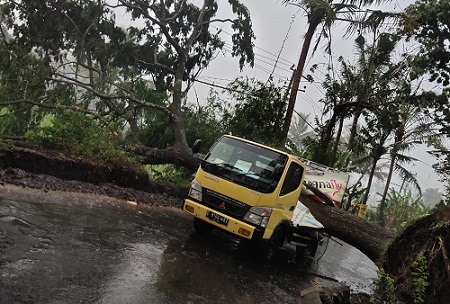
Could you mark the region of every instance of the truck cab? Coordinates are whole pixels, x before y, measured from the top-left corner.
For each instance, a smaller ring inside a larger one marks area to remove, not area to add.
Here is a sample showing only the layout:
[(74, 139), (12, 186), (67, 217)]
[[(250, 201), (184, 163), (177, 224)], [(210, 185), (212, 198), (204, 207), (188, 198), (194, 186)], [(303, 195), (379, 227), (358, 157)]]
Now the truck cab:
[(240, 138), (228, 135), (224, 135), (213, 145), (199, 167), (191, 184), (188, 196), (184, 201), (183, 210), (194, 217), (194, 226), (199, 231), (204, 231), (213, 226), (245, 239), (270, 241), (280, 245), (286, 240), (291, 240), (295, 232), (291, 220), (301, 192), (306, 169), (305, 164), (296, 157), (284, 152), (263, 145)]

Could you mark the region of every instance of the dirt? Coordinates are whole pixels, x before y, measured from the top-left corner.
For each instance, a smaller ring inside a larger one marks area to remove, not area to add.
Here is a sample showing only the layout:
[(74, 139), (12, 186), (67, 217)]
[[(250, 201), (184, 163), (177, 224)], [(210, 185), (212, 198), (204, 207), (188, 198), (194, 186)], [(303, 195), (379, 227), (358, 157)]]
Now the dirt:
[(41, 189), (44, 191), (57, 191), (76, 192), (90, 194), (106, 195), (112, 197), (129, 201), (133, 201), (150, 205), (158, 206), (177, 207), (181, 207), (183, 199), (179, 197), (170, 196), (167, 192), (157, 193), (151, 193), (130, 188), (118, 186), (110, 183), (94, 184), (86, 182), (74, 180), (63, 180), (50, 175), (29, 173), (17, 168), (8, 168), (6, 169), (0, 169), (0, 184), (9, 184), (21, 186), (34, 189)]
[(181, 207), (183, 198), (187, 193), (188, 189), (169, 183), (159, 183), (150, 181), (146, 173), (141, 170), (108, 163), (89, 161), (67, 155), (61, 152), (53, 151), (37, 151), (27, 148), (9, 147), (0, 149), (0, 183), (16, 185), (46, 191), (53, 190), (103, 195), (150, 205), (158, 206)]
[[(421, 299), (428, 303), (450, 303), (450, 264), (449, 260), (450, 254), (450, 206), (447, 206), (432, 214), (416, 221), (413, 225), (409, 226), (401, 235), (397, 237), (388, 249), (383, 267), (390, 276), (396, 283), (396, 293), (397, 299), (404, 303), (421, 303)], [(422, 293), (420, 288), (424, 288)]]

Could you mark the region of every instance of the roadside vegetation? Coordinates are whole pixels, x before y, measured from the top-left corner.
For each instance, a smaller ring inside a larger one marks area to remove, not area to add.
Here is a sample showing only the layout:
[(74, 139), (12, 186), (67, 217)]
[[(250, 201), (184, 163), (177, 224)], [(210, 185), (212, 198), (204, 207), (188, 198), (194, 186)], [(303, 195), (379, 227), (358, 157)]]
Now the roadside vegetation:
[[(358, 175), (360, 179), (348, 188), (343, 209), (354, 212), (362, 204), (367, 204), (370, 197), (377, 201), (377, 207), (368, 210), (367, 217), (381, 226), (405, 233), (416, 221), (448, 206), (450, 201), (450, 153), (447, 145), (450, 134), (449, 96), (450, 92), (450, 0), (418, 0), (403, 11), (384, 12), (368, 7), (384, 1), (328, 0), (282, 1), (301, 8), (309, 26), (291, 84), (286, 89), (271, 78), (262, 80), (239, 77), (225, 87), (212, 86), (207, 100), (189, 100), (187, 94), (201, 73), (218, 54), (226, 49), (235, 57), (240, 68), (255, 65), (255, 36), (252, 29), (251, 12), (239, 0), (219, 1), (137, 1), (133, 0), (99, 1), (0, 1), (0, 145), (63, 151), (82, 158), (145, 170), (152, 180), (168, 180), (185, 186), (199, 163), (189, 148), (197, 138), (203, 139), (202, 154), (220, 135), (229, 133), (289, 151), (305, 158)], [(331, 29), (336, 22), (346, 24), (354, 45), (355, 60), (349, 61), (341, 56), (325, 70), (321, 100), (322, 112), (310, 122), (309, 115), (293, 111), (301, 78), (317, 83), (318, 73), (323, 73), (319, 66), (305, 67), (306, 60), (317, 53), (332, 50)], [(423, 245), (408, 269), (414, 278), (410, 286), (416, 303), (423, 303), (426, 296), (443, 289), (431, 282), (429, 269), (435, 269), (433, 262), (440, 261), (448, 266), (448, 221), (442, 220), (442, 226), (431, 228), (436, 235), (436, 246)], [(427, 145), (436, 159), (434, 167), (446, 189), (438, 206), (431, 206), (413, 174), (406, 167), (419, 160), (409, 156), (419, 145)], [(388, 303), (407, 298), (406, 291), (397, 289), (392, 268), (380, 273), (379, 301)], [(217, 14), (219, 5), (229, 6), (234, 15), (224, 20)], [(130, 20), (128, 27), (120, 26), (116, 19), (117, 8)], [(227, 42), (219, 29), (228, 25), (233, 31)], [(376, 180), (384, 182), (380, 194), (372, 189)], [(391, 181), (398, 177), (406, 186), (399, 189)], [(443, 281), (450, 282), (450, 273), (439, 273)]]

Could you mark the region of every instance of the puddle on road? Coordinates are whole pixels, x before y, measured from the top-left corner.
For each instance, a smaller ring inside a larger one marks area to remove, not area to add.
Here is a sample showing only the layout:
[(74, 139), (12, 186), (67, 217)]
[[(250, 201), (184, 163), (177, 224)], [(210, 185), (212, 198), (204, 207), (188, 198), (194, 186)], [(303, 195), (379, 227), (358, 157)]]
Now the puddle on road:
[(159, 271), (161, 256), (164, 250), (152, 244), (132, 244), (123, 251), (123, 255), (118, 265), (114, 265), (111, 271), (116, 273), (100, 288), (100, 299), (95, 303), (100, 304), (127, 303), (145, 303), (146, 299), (152, 299), (153, 303), (164, 303), (164, 294), (157, 291), (154, 285), (156, 283)]
[(373, 283), (377, 278), (377, 266), (366, 256), (357, 249), (339, 240), (337, 241), (330, 239), (331, 240), (325, 241), (323, 245), (319, 247), (316, 257), (316, 261), (311, 269), (312, 272), (317, 274), (335, 279), (341, 283), (349, 286), (353, 292), (373, 293)]
[(202, 237), (192, 233), (181, 246), (178, 241), (170, 241), (162, 256), (158, 280), (155, 286), (166, 295), (174, 303), (298, 303), (301, 289), (305, 286), (309, 286), (311, 278), (306, 279), (306, 275), (285, 260), (279, 260), (268, 263), (263, 263), (254, 259), (250, 256), (241, 254), (235, 239), (220, 234), (207, 237)]
[(1, 221), (15, 225), (21, 226), (32, 227), (32, 225), (26, 221), (16, 217), (12, 216), (0, 216), (0, 221)]

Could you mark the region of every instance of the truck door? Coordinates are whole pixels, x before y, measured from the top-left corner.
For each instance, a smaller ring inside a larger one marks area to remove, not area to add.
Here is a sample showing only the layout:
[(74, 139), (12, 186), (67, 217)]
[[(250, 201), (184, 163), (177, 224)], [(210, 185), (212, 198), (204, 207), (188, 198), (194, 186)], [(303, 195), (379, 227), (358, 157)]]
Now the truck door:
[(299, 164), (295, 162), (291, 162), (288, 169), (286, 174), (280, 191), (278, 200), (277, 204), (278, 206), (288, 210), (292, 210), (294, 209), (299, 197), (304, 173), (304, 167)]

